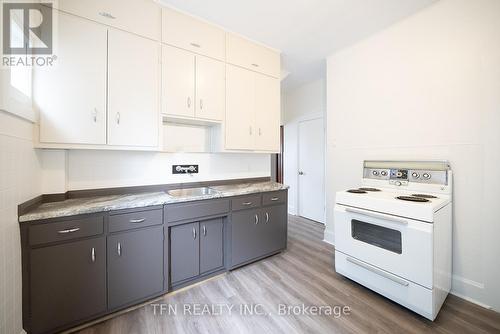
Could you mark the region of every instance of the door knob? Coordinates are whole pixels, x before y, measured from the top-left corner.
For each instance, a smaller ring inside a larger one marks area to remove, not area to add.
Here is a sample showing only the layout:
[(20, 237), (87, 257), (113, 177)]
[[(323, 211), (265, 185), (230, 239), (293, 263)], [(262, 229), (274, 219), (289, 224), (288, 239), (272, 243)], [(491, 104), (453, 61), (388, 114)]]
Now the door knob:
[(298, 174), (300, 175), (304, 175), (304, 172), (303, 171), (299, 171)]

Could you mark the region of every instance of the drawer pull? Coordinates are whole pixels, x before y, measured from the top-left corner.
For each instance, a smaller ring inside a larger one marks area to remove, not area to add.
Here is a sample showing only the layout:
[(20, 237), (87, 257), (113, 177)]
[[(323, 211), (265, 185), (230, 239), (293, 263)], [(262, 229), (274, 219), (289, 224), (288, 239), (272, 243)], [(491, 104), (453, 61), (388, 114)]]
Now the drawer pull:
[(255, 224), (256, 226), (259, 222), (259, 219), (257, 214), (255, 214)]
[(194, 47), (199, 48), (201, 47), (201, 45), (196, 43), (190, 43), (190, 45)]
[(278, 201), (279, 199), (279, 197), (273, 197), (269, 200), (274, 201)]
[(91, 249), (91, 261), (94, 262), (95, 262), (96, 258), (95, 252), (95, 248), (93, 246)]
[(385, 272), (377, 268), (375, 268), (364, 263), (356, 259), (347, 256), (346, 260), (351, 263), (374, 273), (378, 275), (388, 279), (403, 286), (408, 286), (409, 284), (408, 282), (394, 275)]
[(107, 12), (99, 12), (99, 15), (109, 19), (116, 19), (116, 17), (111, 14)]
[(80, 230), (80, 228), (70, 228), (72, 229), (60, 230), (56, 233), (61, 234), (65, 234), (72, 233), (76, 232)]
[(118, 256), (121, 256), (122, 254), (122, 247), (120, 242), (118, 242), (117, 245), (117, 250)]
[(248, 206), (253, 204), (253, 202), (243, 202), (242, 205)]
[(193, 239), (196, 239), (197, 235), (196, 230), (193, 226), (192, 232), (193, 236)]
[(206, 236), (207, 232), (206, 227), (207, 226), (203, 225), (203, 235)]
[(259, 67), (259, 65), (255, 63), (250, 64), (255, 67)]
[(270, 222), (269, 221), (269, 214), (267, 211), (265, 214), (266, 219), (266, 223)]
[(131, 223), (141, 223), (145, 221), (147, 219), (143, 218), (139, 218), (141, 219), (132, 219), (128, 221)]

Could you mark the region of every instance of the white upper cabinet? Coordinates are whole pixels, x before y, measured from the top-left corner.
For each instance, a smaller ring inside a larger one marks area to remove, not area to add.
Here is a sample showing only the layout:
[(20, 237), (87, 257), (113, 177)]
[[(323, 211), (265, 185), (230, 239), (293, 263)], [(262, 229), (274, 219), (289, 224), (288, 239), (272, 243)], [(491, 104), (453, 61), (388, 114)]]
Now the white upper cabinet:
[(255, 101), (256, 123), (256, 141), (255, 148), (258, 150), (279, 152), (280, 148), (280, 81), (279, 79), (260, 74), (255, 74)]
[(225, 148), (229, 150), (253, 150), (255, 147), (255, 73), (232, 65), (226, 65), (226, 108), (225, 131)]
[(195, 55), (189, 52), (173, 47), (162, 45), (162, 113), (169, 115), (185, 117), (195, 117)]
[(225, 63), (206, 57), (197, 55), (196, 58), (196, 90), (195, 94), (196, 98), (196, 110), (195, 114), (196, 118), (219, 121), (223, 120), (225, 107)]
[(200, 54), (221, 60), (225, 60), (225, 32), (215, 26), (168, 8), (163, 8), (162, 13), (162, 42), (171, 45), (175, 46)]
[(239, 66), (278, 78), (280, 77), (280, 55), (278, 52), (252, 42), (236, 35), (228, 33), (226, 37), (226, 61), (231, 64)]
[(33, 85), (34, 101), (40, 116), (40, 143), (97, 144), (106, 144), (106, 76), (107, 30), (104, 26), (66, 14), (61, 14), (58, 19), (59, 28), (57, 32), (58, 46), (57, 65), (53, 67), (34, 67)]
[(223, 62), (174, 47), (163, 45), (162, 50), (162, 113), (168, 116), (176, 116), (182, 118), (192, 118), (215, 121), (222, 121), (224, 115), (225, 97), (225, 65)]
[(161, 34), (161, 7), (152, 0), (60, 0), (55, 3), (57, 8), (63, 11), (105, 24), (146, 37), (159, 41)]
[(159, 118), (160, 120), (159, 107), (160, 47), (159, 43), (122, 31), (109, 29), (108, 52), (108, 144), (112, 145), (135, 146), (147, 146), (151, 147), (158, 146)]

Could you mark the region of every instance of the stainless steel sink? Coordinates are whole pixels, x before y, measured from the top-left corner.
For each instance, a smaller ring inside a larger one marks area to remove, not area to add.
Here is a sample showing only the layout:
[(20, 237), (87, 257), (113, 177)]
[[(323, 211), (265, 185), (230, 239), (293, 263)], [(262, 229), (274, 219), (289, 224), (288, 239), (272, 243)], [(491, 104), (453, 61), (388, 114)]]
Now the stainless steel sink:
[(178, 189), (174, 189), (167, 191), (167, 194), (174, 197), (185, 197), (200, 196), (217, 194), (218, 192), (219, 191), (206, 187), (200, 187), (198, 188), (190, 188)]
[(247, 188), (252, 184), (248, 183), (245, 183), (241, 184), (230, 184), (228, 185), (214, 186), (210, 188), (219, 191), (230, 191), (243, 189)]

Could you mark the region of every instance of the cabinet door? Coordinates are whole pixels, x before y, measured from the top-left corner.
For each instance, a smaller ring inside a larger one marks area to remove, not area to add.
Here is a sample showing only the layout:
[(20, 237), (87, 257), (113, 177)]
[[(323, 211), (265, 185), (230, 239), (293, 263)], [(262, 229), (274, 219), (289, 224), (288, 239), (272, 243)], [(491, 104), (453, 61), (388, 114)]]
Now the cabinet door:
[(171, 272), (171, 282), (174, 284), (183, 280), (194, 277), (199, 275), (199, 223), (192, 223), (190, 224), (179, 225), (170, 228), (170, 240)]
[(190, 53), (173, 47), (163, 46), (162, 51), (162, 101), (163, 99), (162, 113), (172, 115), (187, 117), (195, 117), (195, 56)]
[(113, 309), (147, 297), (159, 293), (163, 290), (163, 226), (158, 227), (127, 232), (109, 236), (107, 244), (108, 268), (108, 298), (109, 308)]
[(161, 7), (153, 1), (149, 0), (127, 0), (125, 6), (123, 0), (64, 0), (55, 2), (55, 6), (61, 10), (118, 28), (151, 38), (159, 41), (161, 30)]
[(33, 87), (34, 101), (40, 115), (40, 142), (49, 143), (84, 144), (106, 144), (106, 73), (107, 31), (106, 27), (83, 19), (61, 13), (58, 17), (58, 33), (57, 64), (53, 67), (34, 67)]
[(226, 65), (226, 109), (225, 132), (225, 149), (233, 149), (250, 150), (254, 148), (255, 136), (255, 74), (251, 71), (230, 65)]
[(255, 86), (256, 91), (255, 96), (256, 128), (256, 134), (255, 149), (258, 150), (279, 152), (280, 140), (280, 80), (275, 78), (260, 74), (255, 74), (256, 83)]
[(259, 216), (259, 210), (243, 210), (245, 211), (233, 212), (231, 224), (232, 245), (231, 252), (231, 258), (232, 266), (248, 261), (265, 254), (264, 247), (265, 249), (266, 241), (262, 236), (262, 222)]
[(164, 8), (162, 15), (162, 42), (168, 44), (175, 46), (194, 52), (221, 60), (225, 60), (225, 32), (217, 27), (192, 17), (168, 8)]
[(223, 118), (225, 107), (225, 63), (202, 56), (196, 56), (196, 111), (195, 115), (197, 118), (221, 121)]
[(262, 236), (264, 239), (264, 246), (263, 248), (265, 253), (269, 253), (285, 248), (286, 244), (286, 235), (287, 231), (286, 227), (287, 221), (287, 211), (285, 205), (275, 206), (267, 207), (263, 208), (261, 212), (262, 222), (264, 229)]
[(208, 220), (200, 222), (200, 274), (214, 270), (223, 266), (223, 222), (222, 218), (217, 218), (219, 219)]
[(106, 274), (105, 243), (104, 237), (77, 241), (59, 245), (33, 249), (30, 256), (30, 260), (31, 332), (36, 333), (45, 332), (64, 325), (93, 316), (106, 311)]
[(152, 147), (158, 146), (159, 134), (159, 54), (160, 50), (158, 43), (135, 35), (110, 28), (109, 32), (108, 61), (108, 144), (116, 145)]

